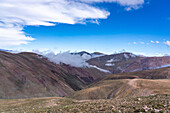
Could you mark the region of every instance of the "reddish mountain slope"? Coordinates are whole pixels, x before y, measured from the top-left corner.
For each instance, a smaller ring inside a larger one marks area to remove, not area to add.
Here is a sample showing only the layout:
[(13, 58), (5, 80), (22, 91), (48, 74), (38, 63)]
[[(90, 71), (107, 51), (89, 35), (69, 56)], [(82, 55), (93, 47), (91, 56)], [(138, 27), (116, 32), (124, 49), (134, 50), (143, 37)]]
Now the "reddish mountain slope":
[(81, 68), (71, 67), (67, 65), (58, 65), (51, 62), (45, 58), (43, 58), (39, 55), (32, 53), (25, 53), (15, 54), (4, 52), (0, 52), (0, 98), (22, 98), (33, 97), (54, 96), (67, 96), (74, 92), (74, 91), (79, 90), (85, 87), (87, 84), (91, 83), (105, 75), (105, 73), (99, 71), (99, 70), (92, 68)]

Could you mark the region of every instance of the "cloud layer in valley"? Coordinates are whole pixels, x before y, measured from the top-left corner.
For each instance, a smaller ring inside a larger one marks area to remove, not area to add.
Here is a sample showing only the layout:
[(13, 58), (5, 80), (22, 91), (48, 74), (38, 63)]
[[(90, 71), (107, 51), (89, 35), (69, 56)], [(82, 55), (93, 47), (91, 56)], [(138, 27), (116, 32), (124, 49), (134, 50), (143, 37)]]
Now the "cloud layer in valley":
[(69, 53), (71, 52), (65, 52), (56, 54), (53, 52), (45, 53), (41, 52), (43, 53), (39, 53), (41, 54), (49, 59), (50, 61), (55, 63), (58, 64), (62, 63), (76, 67), (80, 67), (89, 66), (85, 59), (79, 55), (73, 55)]
[(55, 26), (57, 22), (58, 23), (74, 24), (79, 23), (83, 24), (87, 22), (86, 20), (89, 19), (94, 20), (96, 21), (90, 21), (93, 22), (98, 23), (97, 19), (107, 19), (107, 18), (110, 14), (109, 12), (101, 8), (97, 7), (94, 6), (93, 3), (103, 3), (101, 2), (117, 3), (124, 7), (128, 10), (134, 9), (138, 9), (140, 7), (144, 4), (144, 0), (0, 0), (0, 46), (6, 46), (15, 45), (26, 44), (35, 39), (26, 35), (23, 30), (24, 26)]
[(83, 68), (81, 67), (95, 68), (101, 71), (106, 73), (110, 73), (110, 71), (103, 69), (100, 68), (96, 66), (88, 64), (86, 61), (92, 58), (98, 57), (102, 55), (94, 55), (96, 54), (89, 55), (85, 53), (81, 56), (80, 54), (73, 54), (68, 51), (69, 52), (65, 52), (56, 54), (53, 52), (48, 52), (50, 51), (44, 52), (34, 51), (34, 52), (42, 55), (47, 58), (48, 58), (48, 60), (57, 64), (61, 64), (63, 63), (74, 67)]

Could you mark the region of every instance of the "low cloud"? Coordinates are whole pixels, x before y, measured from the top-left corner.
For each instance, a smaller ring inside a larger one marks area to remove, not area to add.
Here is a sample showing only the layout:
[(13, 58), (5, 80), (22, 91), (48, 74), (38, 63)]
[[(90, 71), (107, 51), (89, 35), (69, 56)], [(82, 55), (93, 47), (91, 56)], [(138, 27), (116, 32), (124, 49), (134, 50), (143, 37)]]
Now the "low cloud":
[(55, 26), (57, 22), (58, 23), (73, 24), (81, 23), (82, 24), (86, 23), (88, 19), (92, 20), (87, 22), (97, 23), (98, 25), (98, 19), (107, 19), (107, 18), (110, 14), (109, 12), (101, 8), (93, 6), (92, 3), (111, 2), (117, 3), (125, 7), (129, 9), (127, 10), (133, 9), (137, 9), (143, 5), (144, 1), (145, 0), (0, 0), (0, 33), (6, 32), (2, 35), (0, 34), (0, 46), (6, 46), (15, 45), (26, 44), (34, 40), (32, 37), (28, 37), (23, 31), (23, 27), (26, 26)]
[(69, 51), (67, 52), (60, 53), (56, 54), (53, 52), (48, 52), (50, 51), (44, 52), (34, 51), (35, 53), (40, 54), (47, 58), (48, 58), (48, 60), (57, 64), (61, 64), (63, 63), (74, 67), (83, 68), (81, 67), (95, 68), (101, 71), (106, 73), (110, 73), (110, 71), (103, 69), (102, 69), (98, 67), (93, 65), (89, 65), (86, 61), (92, 58), (97, 57), (100, 55), (95, 55), (89, 56), (91, 55), (84, 54), (81, 56), (78, 54), (71, 54)]
[(32, 52), (42, 55), (46, 57), (52, 62), (57, 63), (55, 64), (60, 64), (62, 63), (76, 67), (88, 67), (90, 66), (86, 61), (92, 58), (94, 58), (99, 57), (104, 55), (100, 55), (92, 54), (90, 55), (85, 53), (81, 55), (76, 53), (70, 53), (70, 51), (64, 52), (56, 53), (52, 51), (46, 50), (48, 51), (44, 51), (34, 50)]
[(45, 54), (44, 53), (42, 54), (50, 60), (50, 61), (55, 63), (58, 64), (62, 63), (70, 65), (76, 67), (84, 67), (89, 66), (85, 59), (84, 59), (79, 55), (73, 55), (68, 52), (65, 52), (56, 54), (52, 52), (48, 53)]

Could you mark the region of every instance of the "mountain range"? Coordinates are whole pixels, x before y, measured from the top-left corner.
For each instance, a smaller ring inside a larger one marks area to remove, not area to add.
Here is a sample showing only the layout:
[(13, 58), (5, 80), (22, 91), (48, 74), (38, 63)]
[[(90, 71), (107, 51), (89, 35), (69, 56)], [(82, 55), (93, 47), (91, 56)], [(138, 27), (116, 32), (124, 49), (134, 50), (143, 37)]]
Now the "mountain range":
[[(12, 53), (4, 51), (0, 51), (0, 98), (4, 99), (17, 98), (47, 97), (57, 96), (58, 97), (64, 97), (62, 96), (70, 97), (78, 99), (89, 99), (108, 98), (132, 96), (137, 96), (155, 94), (161, 94), (162, 90), (157, 89), (153, 89), (150, 84), (156, 85), (157, 82), (159, 82), (161, 87), (161, 85), (166, 89), (163, 94), (170, 93), (167, 84), (170, 83), (168, 79), (170, 78), (170, 69), (169, 71), (170, 58), (169, 56), (159, 57), (145, 57), (132, 54), (127, 52), (108, 55), (99, 52), (91, 53), (85, 52), (85, 51), (77, 53), (69, 53), (76, 56), (75, 58), (81, 57), (88, 66), (79, 67), (73, 66), (64, 62), (57, 63), (50, 59), (52, 57), (45, 56), (35, 53), (26, 52), (18, 53)], [(70, 62), (73, 63), (77, 59), (69, 59), (74, 61)], [(144, 88), (143, 84), (148, 84)], [(154, 81), (151, 79), (157, 79), (157, 81)], [(141, 86), (135, 85), (137, 84), (141, 84)], [(93, 97), (95, 93), (96, 97)], [(68, 59), (70, 57), (65, 57)]]

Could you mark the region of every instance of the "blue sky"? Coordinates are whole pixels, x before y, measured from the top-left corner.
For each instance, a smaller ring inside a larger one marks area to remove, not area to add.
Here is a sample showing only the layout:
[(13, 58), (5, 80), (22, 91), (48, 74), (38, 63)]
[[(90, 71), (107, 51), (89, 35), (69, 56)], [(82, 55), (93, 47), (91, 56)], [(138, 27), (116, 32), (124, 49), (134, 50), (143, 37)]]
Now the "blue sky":
[[(11, 34), (13, 36), (20, 36), (25, 39), (20, 39), (22, 38), (8, 42), (4, 41), (3, 37), (0, 34), (0, 47), (5, 49), (22, 50), (30, 51), (34, 49), (35, 50), (41, 50), (64, 51), (83, 51), (83, 50), (91, 52), (98, 51), (106, 53), (111, 53), (118, 52), (124, 49), (127, 51), (139, 54), (150, 55), (159, 55), (170, 54), (170, 2), (169, 0), (134, 0), (133, 3), (128, 0), (122, 0), (125, 2), (115, 2), (115, 0), (107, 0), (110, 2), (103, 2), (103, 0), (97, 0), (101, 2), (93, 2), (93, 0), (89, 0), (91, 3), (86, 3), (82, 0), (80, 1), (84, 2), (78, 5), (86, 11), (87, 7), (84, 8), (84, 4), (90, 7), (86, 14), (82, 12), (78, 11), (80, 9), (72, 10), (76, 12), (66, 12), (68, 13), (67, 17), (70, 17), (70, 20), (66, 18), (60, 13), (53, 16), (62, 16), (61, 20), (55, 18), (51, 18), (51, 14), (46, 11), (47, 15), (44, 19), (44, 16), (40, 19), (33, 16), (32, 20), (25, 18), (25, 14), (18, 15), (17, 11), (14, 12), (18, 20), (15, 18), (11, 18), (15, 20), (13, 21), (9, 23), (6, 18), (0, 16), (0, 27), (6, 30), (10, 31), (11, 27), (3, 27), (6, 26), (11, 26), (12, 23), (12, 29), (17, 28), (17, 33)], [(69, 5), (77, 6), (77, 3), (74, 2)], [(7, 13), (9, 18), (9, 15), (13, 17), (13, 13)], [(15, 4), (10, 2), (10, 0), (7, 0), (8, 4)], [(20, 4), (20, 0), (17, 0), (19, 6)], [(22, 3), (22, 4), (26, 5), (29, 3)], [(50, 17), (49, 19), (45, 20), (48, 16)], [(54, 5), (58, 6), (58, 2)], [(37, 11), (41, 11), (41, 10), (37, 8)], [(55, 24), (53, 25), (45, 25), (47, 24)], [(79, 15), (82, 15), (80, 20)], [(7, 8), (3, 11), (9, 10)], [(43, 20), (45, 21), (36, 21), (38, 20)], [(94, 11), (95, 8), (99, 9)], [(47, 22), (46, 24), (42, 23), (43, 22)], [(13, 44), (14, 41), (18, 42)], [(32, 15), (29, 11), (29, 15)], [(39, 6), (39, 3), (36, 4)], [(90, 8), (93, 8), (92, 11)], [(35, 21), (34, 23), (31, 21)]]

